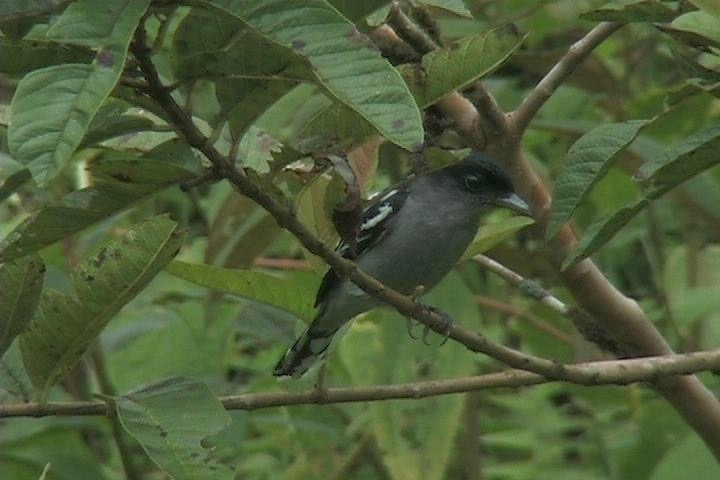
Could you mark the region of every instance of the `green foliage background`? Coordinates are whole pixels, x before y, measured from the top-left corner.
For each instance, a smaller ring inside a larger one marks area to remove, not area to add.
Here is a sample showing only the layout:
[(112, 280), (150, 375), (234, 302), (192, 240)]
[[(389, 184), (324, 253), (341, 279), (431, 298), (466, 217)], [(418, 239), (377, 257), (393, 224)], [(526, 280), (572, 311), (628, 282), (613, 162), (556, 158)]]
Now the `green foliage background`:
[[(481, 78), (505, 111), (513, 110), (575, 40), (601, 20), (630, 22), (596, 50), (546, 103), (522, 140), (534, 167), (555, 190), (548, 239), (571, 218), (582, 240), (565, 265), (591, 255), (617, 288), (637, 301), (676, 351), (710, 350), (720, 345), (720, 179), (720, 101), (720, 10), (713, 1), (511, 1), (455, 0), (415, 1), (432, 20), (445, 47), (417, 59), (383, 58), (365, 35), (386, 19), (388, 2), (331, 0), (182, 2), (139, 0), (90, 1), (14, 0), (0, 4), (0, 355), (0, 402), (91, 400), (97, 392), (110, 401), (118, 417), (54, 417), (0, 419), (0, 477), (16, 479), (220, 478), (495, 479), (632, 479), (719, 478), (720, 469), (705, 446), (669, 405), (645, 385), (591, 388), (561, 384), (410, 400), (225, 412), (216, 396), (312, 389), (314, 377), (282, 384), (270, 376), (274, 363), (313, 315), (313, 295), (325, 267), (263, 210), (221, 181), (180, 188), (208, 170), (202, 156), (176, 135), (166, 113), (146, 97), (131, 49), (138, 22), (145, 21), (154, 64), (175, 98), (219, 151), (227, 155), (325, 241), (337, 238), (330, 216), (345, 187), (339, 174), (311, 168), (313, 154), (343, 153), (378, 134), (384, 139), (368, 156), (349, 158), (365, 193), (382, 189), (409, 172), (410, 151), (425, 139), (432, 166), (464, 152), (456, 135), (434, 123), (426, 108), (448, 93), (468, 87)], [(519, 350), (565, 362), (597, 360), (607, 355), (580, 337), (568, 319), (524, 296), (470, 261), (464, 261), (427, 298), (462, 325)], [(328, 386), (356, 386), (451, 378), (497, 371), (502, 365), (453, 343), (412, 341), (399, 314), (380, 308), (360, 317), (329, 357), (324, 379)], [(572, 303), (542, 254), (544, 246), (523, 221), (500, 214), (481, 230), (469, 253), (485, 252)], [(487, 296), (514, 306), (514, 313), (487, 307)], [(700, 378), (717, 394), (720, 384), (709, 372)]]

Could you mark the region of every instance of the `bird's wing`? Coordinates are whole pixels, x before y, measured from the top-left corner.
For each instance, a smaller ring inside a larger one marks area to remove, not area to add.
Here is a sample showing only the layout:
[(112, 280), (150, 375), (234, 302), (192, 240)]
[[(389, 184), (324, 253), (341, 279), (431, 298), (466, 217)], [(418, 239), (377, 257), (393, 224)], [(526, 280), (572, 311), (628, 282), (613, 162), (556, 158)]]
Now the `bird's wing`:
[[(379, 195), (363, 212), (360, 225), (358, 231), (355, 252), (357, 258), (365, 252), (382, 240), (391, 227), (393, 219), (403, 206), (409, 194), (408, 185), (404, 184), (392, 187)], [(322, 280), (316, 296), (315, 306), (319, 305), (333, 286), (337, 284), (339, 279), (332, 269), (328, 269)], [(335, 251), (345, 258), (352, 258), (352, 250), (348, 244), (341, 240)]]

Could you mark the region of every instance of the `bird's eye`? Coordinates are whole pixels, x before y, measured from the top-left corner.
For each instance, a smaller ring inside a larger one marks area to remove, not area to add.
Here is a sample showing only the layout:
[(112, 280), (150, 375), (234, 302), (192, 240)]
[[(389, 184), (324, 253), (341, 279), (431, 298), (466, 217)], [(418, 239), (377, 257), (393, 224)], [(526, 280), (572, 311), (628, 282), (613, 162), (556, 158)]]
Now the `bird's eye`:
[(468, 190), (472, 192), (477, 192), (482, 190), (482, 180), (480, 176), (474, 175), (467, 175), (464, 179), (465, 185)]

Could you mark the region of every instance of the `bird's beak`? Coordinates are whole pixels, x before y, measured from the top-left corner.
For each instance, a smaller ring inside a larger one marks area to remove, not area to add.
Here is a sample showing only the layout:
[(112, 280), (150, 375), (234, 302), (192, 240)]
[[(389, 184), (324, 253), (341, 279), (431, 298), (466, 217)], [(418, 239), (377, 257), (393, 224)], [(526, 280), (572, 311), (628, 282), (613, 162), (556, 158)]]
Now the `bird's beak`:
[(506, 208), (511, 210), (522, 215), (531, 217), (532, 215), (529, 207), (526, 202), (515, 193), (510, 194), (502, 197), (497, 198), (493, 203), (497, 206), (502, 208)]

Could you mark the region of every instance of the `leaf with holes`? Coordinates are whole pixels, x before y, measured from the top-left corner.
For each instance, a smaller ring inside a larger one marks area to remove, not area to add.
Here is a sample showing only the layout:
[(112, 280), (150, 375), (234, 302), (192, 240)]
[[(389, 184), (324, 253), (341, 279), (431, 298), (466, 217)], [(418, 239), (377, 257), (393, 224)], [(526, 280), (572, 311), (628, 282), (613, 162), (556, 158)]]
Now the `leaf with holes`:
[(117, 415), (122, 425), (142, 446), (149, 456), (159, 467), (176, 480), (231, 480), (234, 475), (230, 469), (211, 456), (211, 451), (202, 447), (201, 442), (207, 437), (228, 427), (231, 423), (230, 416), (205, 384), (194, 379), (182, 377), (175, 377), (158, 381), (141, 387), (118, 398), (116, 404)]
[(37, 307), (42, 289), (45, 275), (45, 266), (40, 256), (34, 255), (13, 262), (5, 263), (0, 266), (0, 356), (1, 358), (16, 336), (25, 331)]
[(589, 193), (594, 185), (603, 177), (612, 166), (619, 155), (637, 136), (642, 128), (649, 124), (652, 120), (631, 120), (625, 122), (601, 125), (594, 128), (585, 134), (572, 145), (566, 156), (563, 167), (555, 183), (553, 198), (546, 235), (546, 239), (551, 239), (570, 218), (578, 206)]
[[(89, 169), (94, 179), (94, 185), (71, 193), (63, 197), (60, 204), (47, 206), (34, 213), (19, 225), (0, 242), (0, 260), (7, 261), (33, 253), (115, 214), (146, 198), (181, 182), (195, 178), (196, 172), (190, 163), (197, 160), (188, 146), (170, 141), (157, 147), (142, 157), (129, 153), (108, 151), (97, 157)], [(171, 161), (161, 161), (154, 158), (165, 158), (168, 149), (175, 153)]]
[(183, 279), (216, 291), (232, 294), (240, 297), (267, 304), (287, 311), (306, 321), (310, 320), (313, 315), (313, 302), (317, 285), (306, 282), (300, 283), (256, 271), (215, 267), (209, 265), (195, 264), (179, 261), (174, 261), (166, 268), (169, 273)]
[(42, 399), (46, 397), (49, 389), (63, 378), (116, 313), (128, 302), (134, 298), (177, 253), (182, 245), (185, 234), (167, 216), (158, 216), (136, 225), (121, 238), (106, 245), (95, 255), (83, 261), (74, 269), (70, 280), (74, 291), (74, 295), (65, 295), (51, 289), (43, 293), (39, 306), (28, 331), (20, 336), (20, 345), (25, 365), (29, 375), (41, 392)]
[(423, 141), (423, 130), (420, 112), (403, 80), (389, 62), (380, 56), (371, 42), (329, 4), (321, 0), (300, 0), (290, 3), (280, 0), (207, 0), (206, 2), (236, 17), (271, 41), (293, 51), (309, 63), (316, 79), (333, 98), (357, 112), (390, 141), (407, 150), (412, 150)]
[(502, 29), (495, 29), (478, 35), (464, 38), (447, 47), (433, 51), (423, 56), (421, 66), (415, 67), (407, 65), (400, 67), (400, 72), (408, 84), (418, 104), (422, 107), (430, 106), (441, 98), (454, 91), (462, 89), (499, 68), (519, 47), (524, 39)]

